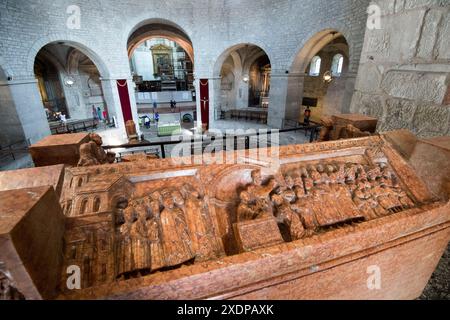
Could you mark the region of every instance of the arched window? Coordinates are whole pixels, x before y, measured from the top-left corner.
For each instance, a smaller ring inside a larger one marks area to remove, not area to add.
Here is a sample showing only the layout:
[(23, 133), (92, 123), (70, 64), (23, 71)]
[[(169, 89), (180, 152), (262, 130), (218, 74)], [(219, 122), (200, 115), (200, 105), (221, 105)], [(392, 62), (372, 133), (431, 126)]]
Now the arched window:
[(333, 57), (332, 64), (332, 69), (331, 67), (332, 75), (336, 77), (337, 77), (341, 76), (343, 69), (344, 58), (342, 54), (337, 54)]
[(69, 216), (72, 209), (72, 200), (68, 200), (68, 201), (66, 205), (65, 213), (68, 217)]
[(82, 215), (86, 213), (87, 213), (87, 208), (88, 200), (86, 199), (84, 199), (81, 204), (80, 210), (80, 214)]
[(94, 212), (98, 212), (100, 209), (100, 204), (101, 204), (99, 196), (98, 198), (97, 196), (94, 200), (93, 206), (93, 210)]
[(318, 56), (314, 56), (311, 62), (309, 75), (312, 76), (318, 76), (320, 75), (321, 63), (321, 58)]
[(82, 178), (79, 178), (78, 183), (78, 187), (81, 187), (83, 182)]

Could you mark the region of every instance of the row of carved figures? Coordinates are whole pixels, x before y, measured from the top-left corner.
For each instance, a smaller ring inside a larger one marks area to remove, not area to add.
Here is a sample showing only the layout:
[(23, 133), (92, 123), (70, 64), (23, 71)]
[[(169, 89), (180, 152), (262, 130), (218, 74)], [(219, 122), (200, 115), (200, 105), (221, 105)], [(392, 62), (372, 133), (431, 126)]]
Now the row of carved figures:
[(292, 170), (278, 178), (274, 177), (263, 183), (261, 172), (257, 170), (252, 172), (252, 182), (240, 195), (240, 203), (237, 214), (239, 222), (269, 217), (277, 219), (278, 224), (286, 227), (289, 232), (289, 240), (297, 240), (314, 233), (318, 228), (331, 226), (350, 221), (374, 219), (388, 214), (413, 207), (414, 203), (401, 187), (395, 174), (383, 163), (372, 166), (350, 163), (333, 163), (313, 165)]
[(193, 186), (186, 184), (179, 189), (169, 188), (154, 192), (146, 197), (132, 200), (119, 211), (119, 216), (116, 240), (117, 276), (141, 270), (154, 271), (165, 268), (177, 266), (190, 261), (204, 261), (219, 257), (223, 254), (223, 249), (215, 235), (214, 228), (207, 211), (203, 197)]

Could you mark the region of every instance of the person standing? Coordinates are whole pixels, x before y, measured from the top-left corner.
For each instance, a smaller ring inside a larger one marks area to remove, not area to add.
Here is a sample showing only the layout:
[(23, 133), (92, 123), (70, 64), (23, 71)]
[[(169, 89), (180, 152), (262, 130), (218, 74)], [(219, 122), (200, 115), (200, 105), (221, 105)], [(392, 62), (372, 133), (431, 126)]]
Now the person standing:
[(60, 117), (60, 121), (62, 126), (66, 127), (67, 125), (67, 120), (66, 115), (62, 112), (61, 111)]
[(156, 112), (155, 115), (155, 120), (157, 125), (158, 125), (160, 116), (158, 112)]
[(144, 119), (144, 124), (146, 129), (150, 129), (150, 118), (147, 116), (145, 116)]
[(98, 113), (94, 105), (92, 105), (92, 113), (94, 120), (98, 121), (99, 120)]
[(97, 107), (98, 118), (100, 121), (103, 120), (102, 116), (102, 112), (100, 107)]
[(304, 123), (307, 125), (311, 124), (310, 123), (311, 113), (310, 107), (308, 106), (304, 113)]
[(153, 107), (155, 111), (157, 108), (157, 102), (155, 101), (153, 101)]

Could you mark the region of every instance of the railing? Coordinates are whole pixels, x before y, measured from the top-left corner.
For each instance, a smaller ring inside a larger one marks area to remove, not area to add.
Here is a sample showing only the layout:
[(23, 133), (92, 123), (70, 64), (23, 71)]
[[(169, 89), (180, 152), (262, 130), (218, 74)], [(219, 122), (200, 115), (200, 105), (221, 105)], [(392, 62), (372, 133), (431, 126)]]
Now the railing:
[(82, 120), (78, 121), (70, 122), (66, 124), (60, 124), (56, 126), (51, 127), (51, 130), (52, 134), (65, 134), (70, 133), (85, 132), (91, 129), (96, 129), (98, 125), (98, 120), (93, 119), (90, 119), (86, 120)]
[[(253, 147), (251, 144), (251, 138), (256, 136), (256, 148), (260, 148), (260, 132), (253, 133), (240, 135), (224, 135), (220, 138), (213, 136), (204, 136), (200, 139), (196, 138), (186, 139), (179, 139), (172, 141), (150, 142), (144, 142), (136, 144), (127, 144), (112, 146), (104, 146), (103, 149), (111, 151), (118, 150), (118, 161), (120, 162), (123, 154), (127, 153), (128, 154), (143, 153), (148, 154), (157, 154), (163, 159), (167, 158), (165, 147), (186, 143), (190, 144), (191, 155), (195, 155), (195, 149), (201, 146), (203, 154), (205, 148), (218, 140), (222, 139), (223, 151), (230, 151), (232, 150), (227, 150), (229, 138), (234, 140), (233, 149), (235, 151), (239, 150), (239, 146), (243, 146), (247, 150)], [(298, 124), (298, 126), (294, 128), (279, 130), (268, 130), (266, 136), (271, 138), (273, 133), (280, 133), (278, 134), (300, 131), (305, 131), (305, 135), (310, 137), (309, 142), (314, 142), (317, 138), (318, 133), (321, 127), (318, 125), (313, 125), (307, 126), (303, 124)], [(265, 146), (270, 147), (273, 141), (269, 140)], [(126, 151), (119, 152), (120, 149), (125, 149)], [(155, 149), (155, 147), (159, 148), (160, 152)]]
[(0, 160), (2, 160), (6, 159), (10, 157), (14, 160), (16, 160), (16, 154), (21, 153), (28, 153), (28, 148), (30, 145), (30, 140), (28, 140), (30, 139), (24, 140), (7, 145), (3, 146), (0, 146)]

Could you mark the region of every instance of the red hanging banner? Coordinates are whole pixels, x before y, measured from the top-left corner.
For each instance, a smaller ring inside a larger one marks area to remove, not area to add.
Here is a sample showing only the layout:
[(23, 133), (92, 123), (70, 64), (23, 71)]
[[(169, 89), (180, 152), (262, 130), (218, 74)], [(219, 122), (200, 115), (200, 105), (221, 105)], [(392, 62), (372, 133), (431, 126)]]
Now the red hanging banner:
[(206, 130), (210, 129), (209, 128), (209, 80), (207, 79), (200, 79), (200, 100), (201, 114), (201, 118), (203, 125), (206, 125)]
[(122, 80), (117, 80), (117, 84), (121, 106), (123, 116), (125, 124), (128, 120), (133, 120), (131, 108), (131, 104), (129, 94), (127, 82), (126, 78)]

